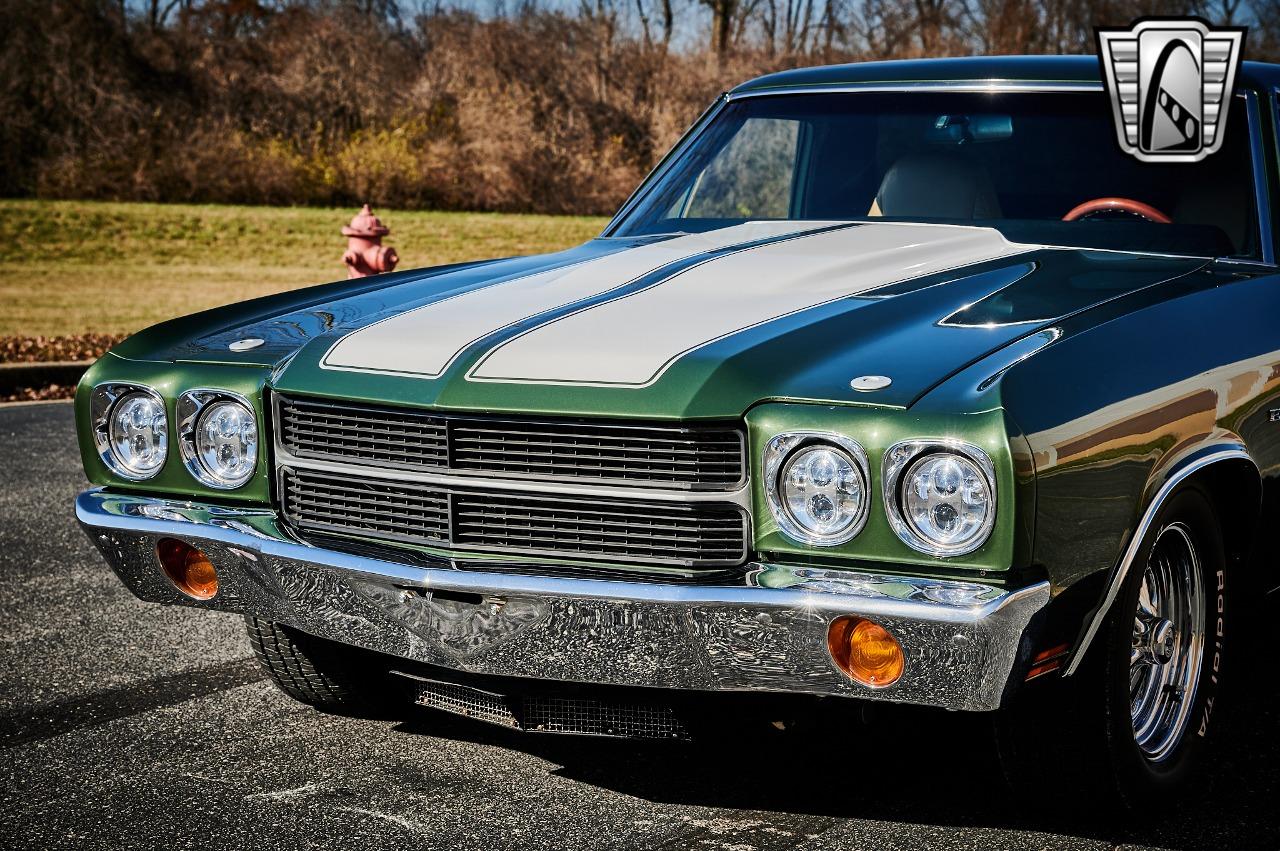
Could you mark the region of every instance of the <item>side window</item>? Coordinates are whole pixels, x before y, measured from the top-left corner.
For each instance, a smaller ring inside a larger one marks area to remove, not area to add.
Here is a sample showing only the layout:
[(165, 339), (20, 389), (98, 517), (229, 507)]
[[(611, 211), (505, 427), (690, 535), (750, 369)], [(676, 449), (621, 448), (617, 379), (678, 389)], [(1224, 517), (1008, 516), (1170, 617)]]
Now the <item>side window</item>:
[(791, 119), (750, 118), (741, 127), (695, 180), (678, 213), (679, 218), (785, 218), (789, 216), (799, 134), (799, 122)]

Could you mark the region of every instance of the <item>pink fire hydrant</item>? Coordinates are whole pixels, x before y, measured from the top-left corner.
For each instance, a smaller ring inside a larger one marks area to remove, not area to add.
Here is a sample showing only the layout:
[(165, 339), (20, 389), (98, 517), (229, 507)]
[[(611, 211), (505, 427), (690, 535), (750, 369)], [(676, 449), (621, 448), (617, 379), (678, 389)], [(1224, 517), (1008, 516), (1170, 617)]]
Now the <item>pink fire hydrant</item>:
[(381, 241), (390, 231), (371, 210), (367, 202), (359, 213), (352, 219), (349, 225), (342, 228), (341, 233), (348, 238), (348, 246), (343, 258), (348, 270), (348, 278), (357, 278), (392, 271), (398, 263), (398, 256), (394, 248), (382, 246)]

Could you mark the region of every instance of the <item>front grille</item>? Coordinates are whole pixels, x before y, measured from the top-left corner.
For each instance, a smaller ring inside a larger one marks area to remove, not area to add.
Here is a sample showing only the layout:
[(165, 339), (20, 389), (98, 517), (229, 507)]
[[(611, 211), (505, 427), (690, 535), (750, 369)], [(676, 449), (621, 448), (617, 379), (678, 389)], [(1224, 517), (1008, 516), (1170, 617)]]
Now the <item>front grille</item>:
[(581, 480), (696, 489), (733, 489), (745, 481), (745, 441), (740, 429), (722, 426), (659, 425), (458, 416), (363, 404), (278, 396), (277, 416), (280, 444), (295, 457), (338, 461), (401, 469), (457, 472), (489, 476), (534, 478), (542, 480)]
[(447, 493), (438, 489), (407, 483), (285, 470), (282, 480), (282, 499), (285, 515), (297, 525), (306, 528), (359, 534), (409, 543), (447, 545), (450, 539), (449, 500)]
[(417, 544), (447, 546), (466, 550), (695, 567), (730, 566), (744, 563), (747, 553), (745, 513), (728, 503), (670, 502), (476, 490), (305, 470), (283, 469), (280, 490), (284, 515), (295, 527)]
[(278, 427), (280, 443), (297, 457), (338, 460), (382, 466), (421, 469), (445, 469), (448, 465), (446, 426), (442, 417), (414, 411), (304, 400), (278, 396)]

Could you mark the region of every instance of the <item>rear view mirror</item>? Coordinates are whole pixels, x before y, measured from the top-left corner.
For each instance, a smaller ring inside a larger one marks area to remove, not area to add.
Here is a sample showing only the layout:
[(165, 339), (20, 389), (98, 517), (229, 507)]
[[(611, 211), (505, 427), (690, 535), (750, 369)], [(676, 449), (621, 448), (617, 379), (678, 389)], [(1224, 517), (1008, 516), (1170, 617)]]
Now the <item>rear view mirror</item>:
[(1013, 135), (1012, 121), (1009, 115), (984, 114), (980, 115), (950, 115), (940, 115), (926, 134), (926, 140), (933, 144), (956, 145), (1003, 140), (1009, 138)]

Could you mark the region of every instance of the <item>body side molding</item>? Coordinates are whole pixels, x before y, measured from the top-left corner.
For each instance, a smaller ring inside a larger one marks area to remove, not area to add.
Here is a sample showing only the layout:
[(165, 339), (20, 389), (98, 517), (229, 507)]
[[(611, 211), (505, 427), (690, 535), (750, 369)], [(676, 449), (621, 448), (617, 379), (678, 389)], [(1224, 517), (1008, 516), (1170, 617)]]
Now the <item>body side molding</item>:
[(1063, 672), (1063, 676), (1071, 676), (1076, 671), (1115, 601), (1142, 544), (1160, 509), (1171, 494), (1189, 477), (1218, 463), (1245, 460), (1257, 470), (1257, 464), (1242, 444), (1232, 442), (1202, 448), (1199, 453), (1185, 460), (1170, 472), (1148, 505), (1132, 534), (1120, 559), (1110, 573), (1103, 596), (1098, 606), (1090, 613)]

